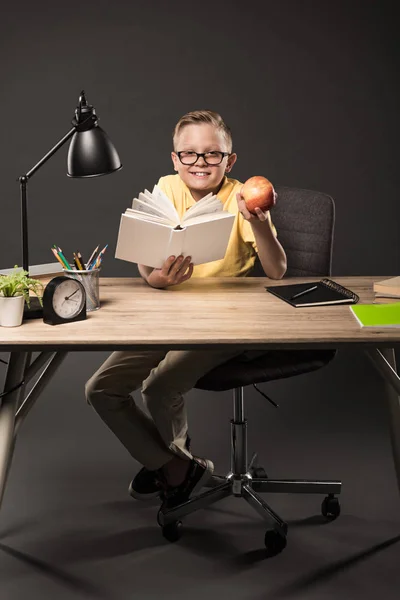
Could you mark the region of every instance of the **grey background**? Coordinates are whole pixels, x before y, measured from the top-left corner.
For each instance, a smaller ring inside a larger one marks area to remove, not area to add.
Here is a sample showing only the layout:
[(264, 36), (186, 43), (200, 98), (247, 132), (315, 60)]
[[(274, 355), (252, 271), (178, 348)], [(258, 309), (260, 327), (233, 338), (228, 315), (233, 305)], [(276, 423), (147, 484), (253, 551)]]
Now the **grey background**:
[[(233, 130), (234, 146), (239, 158), (232, 175), (240, 180), (263, 173), (276, 184), (318, 189), (332, 195), (337, 206), (333, 275), (395, 275), (399, 273), (398, 137), (399, 67), (398, 22), (395, 17), (396, 2), (295, 0), (199, 3), (154, 1), (62, 3), (24, 1), (3, 8), (0, 23), (1, 114), (0, 159), (0, 268), (21, 264), (18, 177), (29, 170), (69, 129), (80, 90), (84, 89), (120, 154), (124, 169), (111, 176), (90, 180), (67, 179), (65, 147), (31, 179), (29, 186), (29, 223), (31, 264), (51, 261), (50, 246), (55, 242), (68, 253), (78, 249), (86, 255), (98, 244), (110, 243), (102, 271), (105, 276), (137, 276), (135, 266), (113, 258), (120, 215), (133, 195), (170, 172), (171, 133), (177, 119), (188, 110), (207, 107), (220, 112)], [(70, 354), (25, 424), (19, 439), (1, 515), (0, 570), (2, 598), (101, 598), (214, 597), (223, 591), (235, 598), (297, 597), (317, 598), (397, 597), (398, 497), (391, 458), (382, 383), (362, 354), (343, 350), (331, 365), (314, 374), (269, 385), (267, 391), (282, 407), (276, 411), (251, 389), (246, 390), (250, 443), (271, 476), (341, 478), (344, 482), (341, 519), (324, 527), (312, 527), (319, 510), (319, 498), (275, 497), (270, 502), (291, 524), (288, 549), (273, 561), (261, 560), (264, 525), (235, 498), (190, 519), (183, 540), (173, 547), (163, 541), (155, 521), (156, 506), (144, 508), (127, 499), (126, 486), (138, 467), (86, 405), (82, 394), (85, 381), (106, 357), (107, 352)], [(196, 453), (212, 457), (219, 471), (229, 469), (230, 393), (212, 394), (198, 391), (188, 394), (190, 425)]]

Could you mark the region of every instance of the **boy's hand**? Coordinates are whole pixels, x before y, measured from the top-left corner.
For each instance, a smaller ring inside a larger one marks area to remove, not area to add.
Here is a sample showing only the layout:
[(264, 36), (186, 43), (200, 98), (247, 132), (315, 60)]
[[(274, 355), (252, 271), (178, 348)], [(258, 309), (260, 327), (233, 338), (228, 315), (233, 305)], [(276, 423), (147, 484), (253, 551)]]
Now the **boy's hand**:
[[(268, 211), (264, 211), (257, 207), (255, 208), (256, 214), (251, 213), (247, 208), (245, 201), (241, 194), (237, 192), (236, 196), (239, 210), (243, 217), (245, 219), (249, 221), (255, 220), (262, 221), (266, 221), (268, 217)], [(276, 193), (274, 190), (275, 197), (276, 199)]]
[(190, 278), (193, 272), (193, 263), (191, 263), (191, 257), (189, 256), (185, 258), (181, 255), (176, 258), (175, 256), (170, 256), (164, 263), (161, 269), (153, 269), (147, 279), (148, 284), (156, 288), (163, 288), (182, 283)]

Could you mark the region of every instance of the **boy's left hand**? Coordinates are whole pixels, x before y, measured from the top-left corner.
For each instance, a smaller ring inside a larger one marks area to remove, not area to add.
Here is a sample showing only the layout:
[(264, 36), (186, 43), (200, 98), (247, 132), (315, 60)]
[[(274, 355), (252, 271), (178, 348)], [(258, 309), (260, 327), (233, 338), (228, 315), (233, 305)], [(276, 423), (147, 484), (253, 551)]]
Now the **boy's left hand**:
[(247, 209), (245, 201), (241, 194), (237, 192), (236, 196), (238, 205), (238, 208), (244, 219), (250, 221), (255, 220), (262, 221), (266, 221), (268, 218), (268, 211), (264, 211), (257, 207), (255, 208), (256, 214), (252, 213)]

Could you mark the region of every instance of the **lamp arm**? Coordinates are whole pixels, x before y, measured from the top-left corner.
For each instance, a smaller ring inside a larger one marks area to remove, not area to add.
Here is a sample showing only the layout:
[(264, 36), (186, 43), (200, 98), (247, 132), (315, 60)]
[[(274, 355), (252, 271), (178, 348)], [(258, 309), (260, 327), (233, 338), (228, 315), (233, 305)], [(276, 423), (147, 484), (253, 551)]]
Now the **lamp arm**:
[(80, 100), (79, 110), (72, 122), (73, 126), (63, 138), (33, 167), (24, 175), (20, 176), (18, 180), (20, 184), (21, 218), (22, 242), (22, 263), (23, 269), (29, 273), (29, 261), (28, 238), (27, 211), (27, 182), (36, 172), (41, 166), (51, 158), (76, 132), (85, 131), (97, 125), (97, 117), (93, 109), (82, 119), (81, 110), (81, 98)]
[(70, 139), (77, 130), (76, 125), (47, 153), (34, 167), (32, 167), (24, 176), (27, 180), (31, 178), (40, 167), (46, 162)]
[(20, 189), (21, 213), (22, 246), (22, 268), (29, 273), (28, 227), (27, 220), (28, 222), (27, 213), (27, 182), (44, 163), (46, 162), (72, 137), (79, 127), (76, 125), (33, 167), (24, 175), (19, 177)]

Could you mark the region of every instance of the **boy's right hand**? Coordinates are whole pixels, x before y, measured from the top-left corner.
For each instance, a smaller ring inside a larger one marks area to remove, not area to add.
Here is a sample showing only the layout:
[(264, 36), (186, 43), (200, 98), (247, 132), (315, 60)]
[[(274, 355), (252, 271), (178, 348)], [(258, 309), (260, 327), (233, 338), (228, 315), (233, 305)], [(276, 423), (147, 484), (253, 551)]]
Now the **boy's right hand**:
[(193, 272), (193, 263), (191, 263), (191, 257), (189, 256), (185, 258), (181, 255), (177, 257), (171, 255), (164, 263), (160, 269), (154, 269), (148, 276), (147, 281), (150, 286), (157, 288), (163, 288), (182, 283), (190, 278)]

